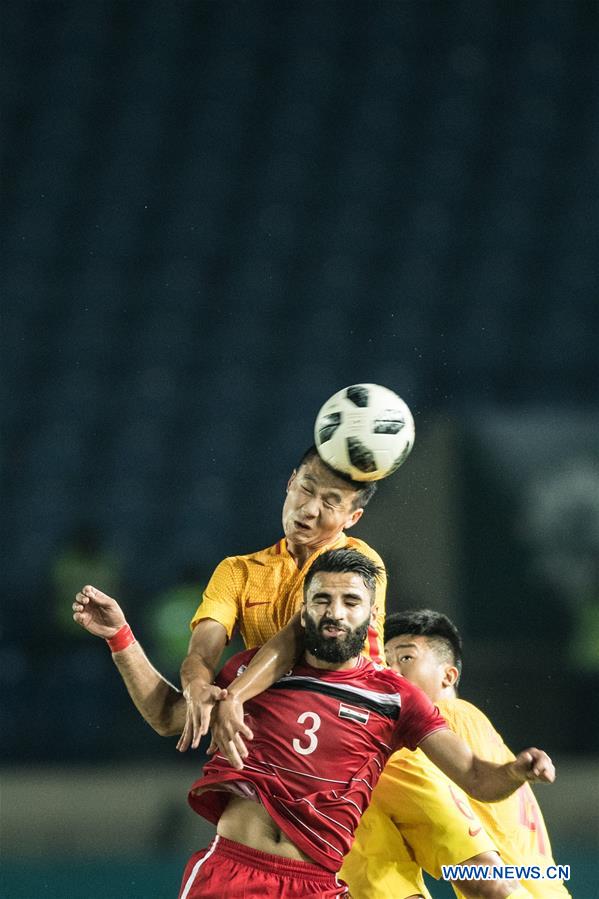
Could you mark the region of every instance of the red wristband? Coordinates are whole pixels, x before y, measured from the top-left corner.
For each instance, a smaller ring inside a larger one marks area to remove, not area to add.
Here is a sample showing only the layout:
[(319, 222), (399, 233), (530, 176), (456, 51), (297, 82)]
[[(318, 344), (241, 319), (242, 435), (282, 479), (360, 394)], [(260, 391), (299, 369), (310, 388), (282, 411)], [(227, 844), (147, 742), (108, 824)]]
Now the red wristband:
[(116, 633), (113, 637), (106, 640), (112, 653), (115, 653), (123, 650), (136, 641), (129, 625), (126, 622)]

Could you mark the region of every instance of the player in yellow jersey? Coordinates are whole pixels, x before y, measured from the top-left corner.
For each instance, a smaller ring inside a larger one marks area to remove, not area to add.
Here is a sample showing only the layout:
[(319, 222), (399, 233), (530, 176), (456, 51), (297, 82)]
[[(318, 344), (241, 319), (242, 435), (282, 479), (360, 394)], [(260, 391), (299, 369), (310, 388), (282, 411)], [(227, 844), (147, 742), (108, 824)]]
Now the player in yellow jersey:
[[(216, 568), (206, 588), (201, 602), (191, 622), (192, 634), (190, 656), (207, 620), (218, 622), (225, 631), (220, 635), (228, 640), (237, 625), (247, 649), (263, 645), (286, 625), (301, 606), (304, 576), (312, 561), (326, 549), (347, 547), (356, 549), (380, 564), (380, 557), (363, 541), (345, 534), (360, 518), (374, 486), (343, 480), (320, 460), (314, 448), (303, 457), (289, 480), (283, 510), (283, 527), (285, 536), (272, 546), (254, 553), (226, 558)], [(370, 635), (371, 642), (366, 648), (366, 654), (382, 659), (383, 639), (383, 624), (377, 632), (373, 629)], [(384, 613), (386, 578), (385, 575), (377, 588), (377, 606)]]
[[(354, 844), (343, 865), (340, 876), (348, 882), (353, 899), (401, 899), (408, 896), (429, 897), (422, 878), (422, 869), (439, 879), (442, 866), (464, 862), (473, 854), (468, 847), (470, 838), (485, 831), (500, 851), (502, 865), (536, 865), (542, 873), (555, 864), (541, 810), (530, 786), (526, 783), (507, 799), (494, 803), (484, 803), (468, 798), (417, 750), (414, 754), (401, 749), (390, 758), (374, 791), (371, 804), (360, 822)], [(449, 725), (476, 753), (497, 763), (505, 763), (515, 758), (486, 716), (472, 704), (456, 697), (462, 663), (461, 638), (453, 623), (443, 614), (426, 609), (390, 615), (385, 628), (387, 662), (395, 670), (422, 688), (438, 707)], [(514, 898), (527, 895), (545, 899), (570, 896), (562, 882), (548, 879), (526, 879), (506, 894)], [(453, 884), (457, 896), (470, 895), (470, 884)], [(456, 807), (462, 815), (462, 826), (456, 827)], [(420, 881), (419, 893), (409, 892), (412, 884)]]
[[(237, 624), (248, 649), (262, 645), (288, 625), (295, 638), (296, 655), (300, 654), (302, 637), (299, 615), (305, 573), (316, 556), (328, 549), (347, 547), (358, 550), (384, 569), (381, 557), (363, 541), (346, 535), (345, 531), (357, 524), (376, 488), (375, 484), (356, 482), (326, 466), (313, 445), (303, 456), (289, 479), (282, 515), (284, 537), (273, 546), (253, 554), (228, 558), (219, 564), (206, 588), (203, 599), (191, 623), (193, 629), (188, 654), (181, 667), (181, 682), (187, 703), (187, 722), (178, 745), (181, 750), (199, 746), (200, 737), (208, 731), (213, 706), (220, 693), (212, 684), (222, 652)], [(375, 661), (382, 659), (386, 580), (384, 573), (376, 594), (377, 620), (376, 628), (370, 628), (363, 652)], [(269, 659), (267, 650), (253, 665), (256, 670)]]
[[(198, 747), (201, 736), (207, 733), (214, 702), (222, 697), (222, 691), (212, 685), (224, 647), (237, 626), (248, 649), (260, 646), (283, 630), (280, 645), (296, 647), (288, 650), (294, 659), (301, 654), (301, 628), (299, 622), (304, 577), (312, 561), (325, 550), (347, 547), (358, 550), (377, 564), (383, 572), (376, 590), (377, 624), (369, 629), (363, 653), (375, 661), (382, 661), (386, 576), (382, 559), (367, 543), (344, 533), (359, 521), (367, 504), (376, 490), (376, 483), (358, 483), (328, 467), (312, 446), (303, 456), (289, 479), (282, 514), (284, 537), (272, 546), (251, 554), (226, 558), (215, 569), (191, 623), (192, 633), (188, 654), (181, 667), (181, 682), (187, 704), (187, 719), (178, 745), (181, 750)], [(110, 637), (125, 620), (118, 603), (96, 590), (85, 588), (78, 596), (85, 607), (85, 616), (75, 609), (75, 620), (101, 636)], [(138, 710), (144, 714), (143, 696), (151, 674), (140, 661), (138, 668), (120, 671)], [(165, 687), (158, 693), (164, 697), (164, 709), (153, 701), (150, 713), (160, 732), (173, 733), (170, 717), (172, 693)], [(251, 672), (261, 672), (280, 651), (276, 642), (252, 661)], [(274, 679), (266, 677), (262, 686), (254, 686), (254, 693), (266, 688)]]

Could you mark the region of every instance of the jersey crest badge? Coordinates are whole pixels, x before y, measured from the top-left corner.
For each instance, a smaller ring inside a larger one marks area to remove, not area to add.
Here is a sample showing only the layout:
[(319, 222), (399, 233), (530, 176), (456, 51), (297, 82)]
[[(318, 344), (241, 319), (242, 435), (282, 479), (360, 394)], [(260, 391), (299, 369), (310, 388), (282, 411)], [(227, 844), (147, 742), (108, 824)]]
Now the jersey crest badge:
[(369, 712), (361, 708), (350, 706), (344, 703), (340, 703), (338, 713), (338, 717), (352, 720), (365, 725), (369, 719)]

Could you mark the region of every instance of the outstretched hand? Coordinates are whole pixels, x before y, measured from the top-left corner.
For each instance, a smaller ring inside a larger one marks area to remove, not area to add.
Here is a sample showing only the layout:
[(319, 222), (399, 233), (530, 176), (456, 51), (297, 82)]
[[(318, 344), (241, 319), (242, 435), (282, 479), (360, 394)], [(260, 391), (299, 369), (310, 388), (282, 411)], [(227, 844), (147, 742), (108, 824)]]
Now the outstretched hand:
[(518, 755), (512, 763), (512, 769), (517, 780), (523, 781), (553, 783), (555, 779), (555, 768), (549, 756), (542, 750), (533, 747), (522, 751)]
[(86, 585), (76, 596), (73, 605), (73, 619), (82, 627), (93, 635), (106, 639), (111, 639), (126, 622), (125, 615), (116, 600), (98, 590), (92, 586)]

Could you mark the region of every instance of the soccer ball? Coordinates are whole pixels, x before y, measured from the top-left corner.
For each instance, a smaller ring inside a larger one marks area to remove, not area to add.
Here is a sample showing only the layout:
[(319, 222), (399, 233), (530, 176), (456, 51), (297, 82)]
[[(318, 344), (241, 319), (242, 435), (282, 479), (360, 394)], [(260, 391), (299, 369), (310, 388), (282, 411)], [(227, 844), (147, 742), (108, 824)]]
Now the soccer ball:
[(415, 439), (415, 428), (413, 418), (407, 404), (390, 389), (374, 384), (356, 384), (337, 392), (324, 403), (316, 418), (314, 430), (315, 445), (322, 460), (331, 467), (358, 481), (372, 481), (384, 478), (394, 472), (408, 457)]

